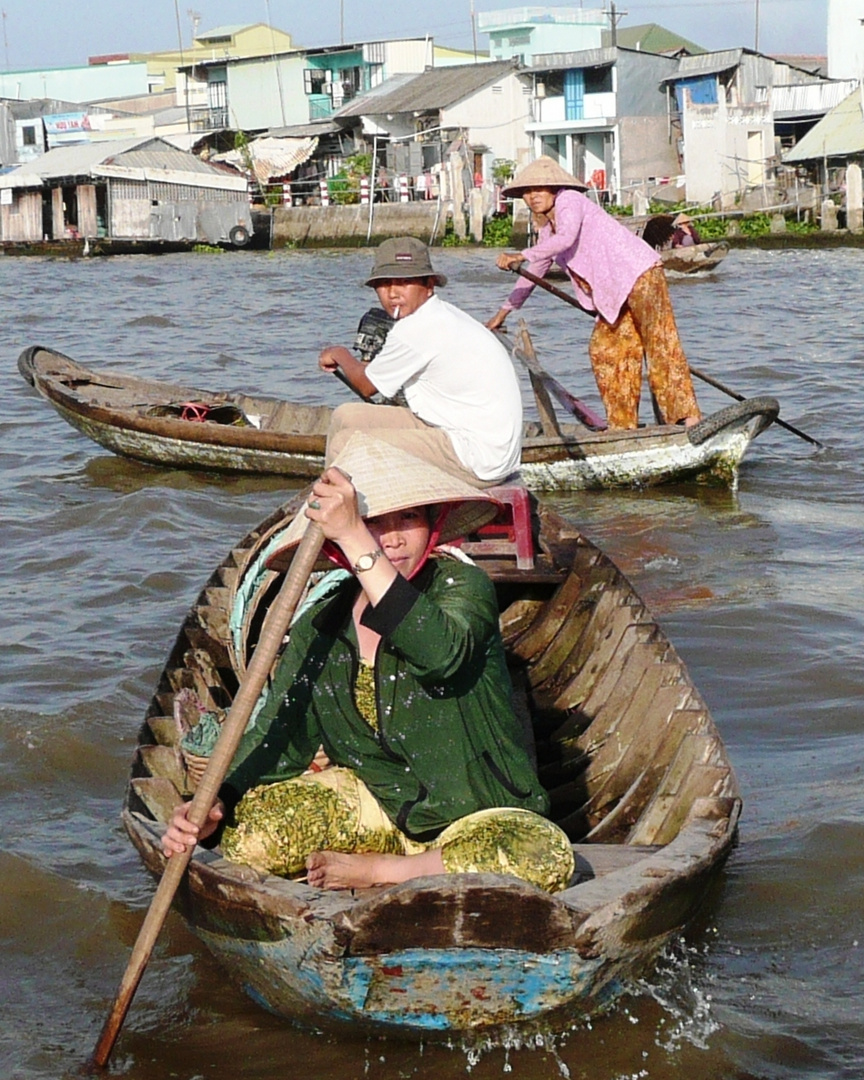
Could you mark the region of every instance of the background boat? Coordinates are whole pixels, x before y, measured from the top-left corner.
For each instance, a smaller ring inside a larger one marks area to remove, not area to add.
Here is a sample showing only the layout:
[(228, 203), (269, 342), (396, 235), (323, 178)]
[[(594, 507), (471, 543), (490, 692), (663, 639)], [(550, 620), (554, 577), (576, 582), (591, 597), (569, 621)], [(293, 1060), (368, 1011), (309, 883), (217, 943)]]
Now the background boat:
[[(113, 453), (158, 466), (304, 478), (318, 476), (323, 466), (326, 432), (332, 410), (324, 406), (310, 406), (258, 395), (210, 390), (140, 378), (115, 371), (89, 369), (55, 350), (33, 345), (22, 352), (17, 363), (22, 375), (72, 426)], [(560, 491), (623, 486), (646, 486), (694, 478), (721, 484), (734, 484), (738, 467), (751, 441), (776, 418), (780, 405), (772, 398), (753, 398), (714, 413), (694, 428), (652, 425), (633, 432), (593, 431), (581, 423), (557, 420), (547, 392), (539, 422), (526, 423), (521, 468), (525, 483), (534, 491)], [(544, 392), (542, 378), (532, 380), (535, 396)]]

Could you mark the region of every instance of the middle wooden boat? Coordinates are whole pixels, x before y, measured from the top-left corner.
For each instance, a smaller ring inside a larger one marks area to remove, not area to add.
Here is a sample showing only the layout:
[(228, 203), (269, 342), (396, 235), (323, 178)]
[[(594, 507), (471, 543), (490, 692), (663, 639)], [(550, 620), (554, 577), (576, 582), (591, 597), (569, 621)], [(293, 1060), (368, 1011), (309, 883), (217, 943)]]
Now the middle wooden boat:
[[(157, 466), (285, 476), (308, 480), (322, 471), (330, 409), (237, 392), (219, 392), (147, 379), (115, 371), (89, 369), (55, 350), (32, 346), (23, 351), (17, 363), (22, 375), (73, 427), (116, 454)], [(691, 428), (653, 425), (630, 432), (593, 431), (578, 423), (556, 421), (549, 404), (540, 423), (526, 423), (522, 455), (522, 478), (530, 489), (540, 492), (628, 486), (647, 486), (690, 479), (732, 485), (748, 445), (778, 416), (779, 406), (774, 398), (758, 397), (722, 409)]]
[[(740, 809), (737, 781), (707, 708), (678, 655), (627, 580), (607, 557), (556, 514), (535, 505), (532, 517), (533, 567), (516, 558), (509, 520), (489, 527), (464, 547), (495, 581), (515, 705), (534, 735), (541, 779), (551, 796), (553, 817), (573, 841), (577, 871), (568, 889), (552, 895), (511, 877), (488, 874), (437, 875), (385, 888), (330, 893), (233, 863), (216, 851), (196, 849), (174, 904), (234, 980), (259, 1003), (277, 1014), (311, 1025), (408, 1036), (491, 1037), (497, 1032), (551, 1030), (605, 1005), (650, 969), (665, 944), (687, 924), (733, 843)], [(158, 875), (165, 864), (159, 841), (173, 807), (190, 791), (178, 740), (201, 710), (227, 710), (243, 677), (266, 611), (288, 566), (272, 564), (293, 513), (303, 511), (305, 492), (245, 536), (212, 574), (180, 629), (139, 734), (122, 820), (148, 869)]]

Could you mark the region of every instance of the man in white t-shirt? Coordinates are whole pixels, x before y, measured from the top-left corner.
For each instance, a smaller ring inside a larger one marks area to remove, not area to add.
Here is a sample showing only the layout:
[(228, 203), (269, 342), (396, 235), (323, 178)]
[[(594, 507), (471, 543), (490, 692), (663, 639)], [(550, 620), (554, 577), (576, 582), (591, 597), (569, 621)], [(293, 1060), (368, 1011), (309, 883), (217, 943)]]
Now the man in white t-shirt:
[(383, 310), (396, 320), (381, 349), (370, 363), (363, 363), (343, 346), (329, 346), (320, 353), (319, 365), (324, 371), (340, 372), (364, 399), (379, 393), (390, 399), (401, 389), (409, 408), (367, 403), (349, 403), (336, 408), (328, 433), (327, 464), (341, 451), (353, 431), (364, 430), (481, 488), (496, 485), (519, 469), (522, 431), (522, 402), (520, 388), (507, 351), (480, 322), (435, 295), (435, 286), (446, 285), (446, 277), (433, 271), (427, 247), (414, 237), (387, 239), (377, 249), (373, 271), (366, 284), (375, 288)]

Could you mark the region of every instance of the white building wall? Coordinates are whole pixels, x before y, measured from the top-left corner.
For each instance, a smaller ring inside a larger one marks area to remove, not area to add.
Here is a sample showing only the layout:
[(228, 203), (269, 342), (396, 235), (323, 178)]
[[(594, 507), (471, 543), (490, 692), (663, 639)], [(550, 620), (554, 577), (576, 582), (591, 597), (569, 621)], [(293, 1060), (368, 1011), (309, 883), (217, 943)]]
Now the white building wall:
[(434, 66), (434, 41), (430, 38), (424, 39), (388, 41), (385, 45), (384, 78), (388, 78), (396, 74), (421, 73), (428, 67)]
[(708, 205), (718, 195), (723, 208), (730, 207), (739, 193), (743, 193), (747, 188), (764, 182), (765, 161), (773, 152), (773, 120), (768, 105), (731, 106), (721, 99), (718, 105), (693, 105), (685, 100), (683, 123), (687, 200)]
[(525, 131), (525, 125), (530, 119), (530, 87), (526, 87), (514, 74), (507, 74), (502, 79), (455, 106), (442, 111), (442, 127), (467, 128), (472, 145), (487, 145), (493, 157), (513, 160), (520, 164), (527, 161), (530, 153), (531, 140)]
[(229, 119), (230, 125), (244, 131), (308, 123), (308, 100), (304, 90), (303, 79), (304, 57), (288, 56), (227, 65), (227, 90)]
[(864, 75), (864, 0), (829, 0), (827, 31), (828, 74), (831, 79), (862, 79)]

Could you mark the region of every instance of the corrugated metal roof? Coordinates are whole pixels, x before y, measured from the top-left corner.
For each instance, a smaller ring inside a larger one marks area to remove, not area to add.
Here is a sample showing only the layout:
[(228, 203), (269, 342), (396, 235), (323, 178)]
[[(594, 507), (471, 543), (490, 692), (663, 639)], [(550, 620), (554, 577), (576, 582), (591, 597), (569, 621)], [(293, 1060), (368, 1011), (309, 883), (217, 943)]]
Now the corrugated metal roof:
[(856, 88), (851, 94), (810, 129), (794, 147), (783, 155), (784, 164), (818, 160), (828, 157), (846, 157), (864, 152), (864, 89)]
[(746, 50), (741, 48), (704, 53), (693, 56), (688, 56), (680, 58), (678, 71), (673, 75), (666, 77), (660, 81), (670, 82), (721, 73), (734, 68), (738, 66)]
[(312, 121), (305, 124), (290, 125), (285, 127), (273, 128), (266, 132), (267, 136), (277, 138), (295, 138), (318, 137), (339, 132), (343, 130), (345, 126), (337, 121), (331, 119)]
[(515, 62), (507, 61), (450, 66), (428, 70), (412, 77), (397, 76), (386, 81), (373, 91), (356, 98), (336, 113), (336, 117), (437, 110), (451, 106), (480, 90), (496, 82), (517, 69)]
[(530, 67), (525, 69), (528, 73), (602, 66), (616, 63), (618, 58), (618, 47), (610, 47), (559, 53), (536, 54)]
[(186, 174), (221, 175), (218, 170), (195, 156), (178, 149), (162, 138), (149, 136), (57, 147), (14, 171), (0, 181), (0, 187), (37, 187), (47, 180), (69, 177), (90, 177), (99, 167), (116, 165), (128, 169), (148, 170), (153, 172), (169, 170)]
[[(247, 147), (252, 163), (252, 168), (259, 183), (267, 185), (272, 179), (285, 176), (309, 158), (317, 147), (318, 141), (317, 137), (292, 139), (286, 138), (263, 137), (251, 141)], [(211, 160), (224, 162), (241, 170), (245, 168), (244, 155), (237, 149), (214, 156)]]
[(771, 92), (772, 108), (775, 119), (780, 119), (801, 116), (823, 115), (846, 99), (857, 84), (857, 80), (839, 80), (832, 82), (821, 82), (805, 84), (775, 85)]

